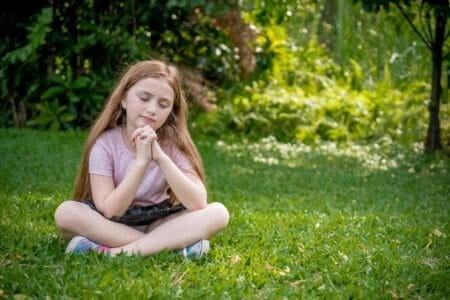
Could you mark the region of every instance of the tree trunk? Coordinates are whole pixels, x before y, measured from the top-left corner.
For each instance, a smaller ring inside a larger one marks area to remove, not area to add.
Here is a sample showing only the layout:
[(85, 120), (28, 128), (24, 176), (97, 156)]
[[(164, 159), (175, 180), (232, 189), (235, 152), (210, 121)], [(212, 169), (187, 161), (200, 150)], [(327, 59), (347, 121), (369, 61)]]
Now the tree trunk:
[(244, 78), (246, 78), (256, 69), (256, 59), (253, 48), (255, 47), (257, 34), (253, 28), (248, 24), (245, 21), (240, 15), (240, 13), (237, 8), (234, 8), (217, 18), (215, 22), (217, 26), (227, 32), (234, 45), (239, 49), (240, 63), (240, 69)]
[(442, 148), (440, 136), (440, 122), (439, 118), (440, 104), (440, 98), (442, 90), (441, 84), (442, 64), (443, 45), (444, 45), (446, 25), (447, 20), (445, 13), (439, 10), (435, 10), (435, 17), (436, 22), (435, 31), (435, 39), (433, 44), (432, 55), (433, 66), (432, 69), (432, 82), (431, 99), (429, 105), (429, 125), (425, 145), (425, 149), (426, 153), (431, 153)]
[(8, 97), (8, 99), (11, 105), (12, 109), (13, 116), (14, 122), (16, 128), (22, 128), (26, 121), (27, 117), (25, 105), (26, 104), (22, 101), (17, 99), (17, 97), (14, 92), (14, 94)]

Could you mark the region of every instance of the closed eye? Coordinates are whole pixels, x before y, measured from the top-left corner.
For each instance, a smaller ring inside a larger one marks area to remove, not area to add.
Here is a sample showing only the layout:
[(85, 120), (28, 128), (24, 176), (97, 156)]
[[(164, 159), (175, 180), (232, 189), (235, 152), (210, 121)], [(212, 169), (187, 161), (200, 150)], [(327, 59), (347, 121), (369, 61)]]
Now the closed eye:
[(168, 108), (170, 105), (171, 104), (167, 101), (160, 101), (159, 104), (162, 108)]
[(140, 100), (144, 101), (148, 101), (152, 96), (150, 93), (146, 92), (140, 92), (142, 93), (138, 93), (138, 96)]

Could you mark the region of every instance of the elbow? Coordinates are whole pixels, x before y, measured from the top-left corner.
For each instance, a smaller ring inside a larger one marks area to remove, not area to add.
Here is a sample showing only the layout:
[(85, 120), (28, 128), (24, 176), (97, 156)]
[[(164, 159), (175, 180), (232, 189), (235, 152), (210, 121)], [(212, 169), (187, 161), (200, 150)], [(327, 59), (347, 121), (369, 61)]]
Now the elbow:
[(117, 212), (113, 211), (111, 208), (111, 207), (105, 205), (99, 204), (101, 205), (96, 205), (96, 207), (99, 213), (101, 213), (106, 219), (110, 219), (114, 216), (117, 215)]
[(100, 213), (107, 219), (111, 219), (114, 215), (115, 214), (111, 211), (107, 210), (99, 210)]
[(207, 207), (207, 204), (205, 200), (204, 202), (200, 202), (195, 204), (188, 208), (188, 210), (195, 211), (195, 210), (199, 210), (203, 209)]
[(101, 212), (105, 218), (110, 220), (111, 219), (114, 217), (118, 217), (122, 216), (125, 211), (119, 211), (115, 210), (110, 207), (105, 207)]
[(188, 207), (185, 208), (189, 211), (194, 211), (201, 210), (207, 207), (207, 205), (205, 204), (197, 204), (193, 205), (189, 205)]
[(115, 215), (111, 212), (105, 211), (107, 212), (102, 212), (103, 216), (107, 219), (110, 219)]
[(202, 195), (200, 195), (197, 197), (196, 197), (194, 201), (190, 201), (188, 205), (185, 205), (188, 210), (192, 211), (199, 210), (203, 209), (207, 207), (207, 197), (206, 193), (202, 193)]

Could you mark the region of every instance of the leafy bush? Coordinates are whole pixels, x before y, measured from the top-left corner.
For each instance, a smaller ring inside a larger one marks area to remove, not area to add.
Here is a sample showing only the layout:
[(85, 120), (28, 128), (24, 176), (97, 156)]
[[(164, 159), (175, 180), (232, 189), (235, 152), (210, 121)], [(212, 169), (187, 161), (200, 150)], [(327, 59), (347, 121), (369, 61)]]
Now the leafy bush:
[(300, 141), (308, 143), (317, 143), (321, 141), (333, 141), (340, 142), (380, 140), (386, 138), (403, 143), (411, 143), (421, 140), (426, 128), (426, 106), (430, 89), (428, 85), (419, 80), (403, 86), (401, 90), (393, 86), (389, 64), (384, 65), (384, 77), (372, 86), (365, 87), (362, 67), (354, 60), (349, 67), (353, 70), (341, 76), (341, 67), (330, 59), (324, 49), (313, 40), (309, 41), (307, 45), (293, 49), (294, 42), (291, 42), (283, 27), (276, 25), (267, 28), (265, 38), (261, 42), (266, 52), (271, 53), (276, 63), (252, 83), (244, 83), (222, 90), (220, 96), (222, 106), (221, 110), (210, 116), (200, 116), (193, 127), (200, 133), (219, 136), (226, 132), (230, 135), (238, 134), (252, 139), (272, 135), (281, 141)]
[(201, 7), (205, 6), (209, 9), (222, 7), (225, 5), (213, 5), (207, 1), (198, 1), (194, 3), (183, 1), (150, 2), (145, 5), (137, 5), (133, 2), (125, 4), (121, 2), (107, 3), (87, 1), (72, 2), (35, 3), (24, 11), (15, 4), (7, 5), (0, 12), (0, 26), (3, 35), (4, 42), (0, 47), (0, 54), (2, 67), (0, 71), (0, 100), (2, 111), (10, 111), (0, 115), (0, 126), (11, 126), (13, 116), (15, 125), (55, 129), (85, 128), (90, 125), (107, 96), (118, 73), (124, 66), (141, 59), (157, 58), (171, 61), (183, 66), (190, 66), (199, 70), (212, 81), (219, 82), (240, 77), (234, 51), (229, 38), (214, 26), (213, 17)]
[[(264, 1), (247, 1), (220, 3), (204, 0), (200, 1), (150, 1), (147, 6), (119, 3), (107, 4), (89, 1), (73, 3), (55, 2), (50, 8), (36, 4), (18, 17), (14, 27), (7, 12), (0, 12), (5, 33), (5, 43), (0, 46), (2, 68), (0, 72), (0, 91), (1, 105), (0, 126), (11, 126), (12, 115), (16, 126), (24, 125), (41, 128), (61, 129), (84, 128), (90, 124), (107, 96), (119, 69), (130, 62), (151, 57), (167, 58), (181, 65), (191, 66), (199, 70), (212, 82), (218, 85), (218, 110), (211, 113), (200, 113), (194, 110), (192, 127), (196, 132), (217, 136), (238, 134), (256, 138), (272, 134), (282, 141), (298, 140), (303, 142), (373, 140), (388, 137), (396, 141), (407, 142), (420, 140), (425, 132), (426, 113), (429, 85), (422, 83), (428, 74), (423, 47), (414, 43), (414, 33), (400, 25), (394, 12), (384, 12), (376, 16), (363, 13), (358, 6), (340, 1), (333, 20), (326, 20), (324, 7), (329, 2), (306, 0), (284, 1), (275, 4)], [(245, 82), (240, 81), (236, 49), (231, 46), (229, 38), (214, 26), (214, 17), (233, 6), (237, 5), (246, 21), (252, 24), (259, 33), (256, 54), (258, 68), (251, 79)], [(324, 26), (335, 33), (336, 42), (327, 44)], [(448, 136), (448, 119), (443, 111), (443, 137)], [(376, 30), (384, 23), (389, 28), (382, 34)], [(443, 110), (448, 109), (448, 104), (443, 103)]]
[[(39, 66), (39, 54), (41, 49), (46, 42), (47, 37), (51, 30), (50, 25), (53, 18), (53, 10), (45, 8), (32, 18), (26, 20), (32, 24), (27, 29), (26, 40), (28, 44), (18, 46), (13, 37), (5, 37), (5, 43), (0, 46), (0, 54), (4, 55), (0, 62), (2, 66), (0, 70), (0, 98), (7, 99), (12, 107), (12, 113), (16, 126), (20, 126), (26, 119), (26, 99), (30, 99), (37, 98), (38, 92), (42, 87), (44, 78), (36, 75), (41, 74)], [(0, 124), (5, 123), (9, 125), (7, 120), (2, 119)], [(23, 28), (23, 24), (18, 23), (17, 28)], [(9, 51), (8, 46), (14, 49)]]
[(327, 90), (317, 95), (306, 97), (303, 90), (294, 87), (290, 90), (274, 85), (261, 90), (255, 87), (247, 94), (237, 96), (221, 110), (212, 115), (196, 119), (196, 129), (206, 134), (219, 136), (224, 131), (230, 134), (238, 133), (254, 139), (262, 136), (273, 135), (282, 141), (292, 141), (297, 140), (308, 143), (316, 143), (320, 141), (331, 141), (344, 142), (362, 140), (375, 140), (387, 137), (405, 143), (410, 143), (421, 139), (420, 134), (425, 132), (426, 108), (423, 95), (411, 93), (406, 95), (395, 91), (382, 92), (378, 91), (369, 91), (357, 92), (338, 87), (332, 90)]

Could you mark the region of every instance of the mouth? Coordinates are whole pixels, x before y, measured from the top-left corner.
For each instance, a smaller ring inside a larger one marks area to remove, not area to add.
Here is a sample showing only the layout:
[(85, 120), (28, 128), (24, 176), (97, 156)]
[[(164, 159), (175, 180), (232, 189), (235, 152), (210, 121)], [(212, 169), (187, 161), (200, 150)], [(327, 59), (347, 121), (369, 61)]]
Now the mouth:
[(156, 123), (156, 120), (152, 118), (144, 116), (141, 116), (141, 117), (144, 121), (146, 124), (152, 124)]

